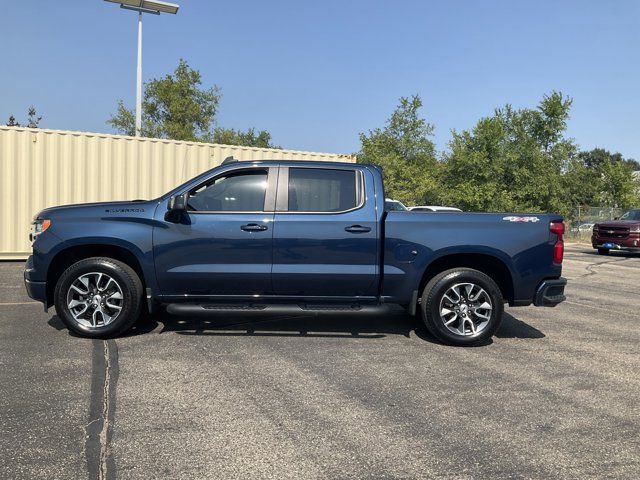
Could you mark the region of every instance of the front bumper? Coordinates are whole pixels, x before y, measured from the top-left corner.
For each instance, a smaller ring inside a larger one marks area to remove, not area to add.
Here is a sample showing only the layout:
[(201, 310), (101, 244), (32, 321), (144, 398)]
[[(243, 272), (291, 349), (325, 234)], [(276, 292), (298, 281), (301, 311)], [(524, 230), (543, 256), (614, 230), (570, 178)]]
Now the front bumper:
[(45, 281), (38, 281), (33, 279), (35, 272), (32, 255), (27, 260), (23, 274), (25, 286), (28, 296), (34, 300), (44, 303), (46, 311), (47, 305), (47, 290)]
[(534, 300), (534, 306), (554, 307), (565, 300), (564, 289), (567, 283), (566, 279), (562, 277), (561, 278), (544, 280), (537, 288)]
[[(598, 249), (617, 250), (635, 252), (640, 252), (640, 246), (636, 245), (630, 245), (620, 244), (613, 241), (593, 241), (592, 244), (593, 248)], [(636, 241), (634, 242), (637, 244), (639, 243)]]

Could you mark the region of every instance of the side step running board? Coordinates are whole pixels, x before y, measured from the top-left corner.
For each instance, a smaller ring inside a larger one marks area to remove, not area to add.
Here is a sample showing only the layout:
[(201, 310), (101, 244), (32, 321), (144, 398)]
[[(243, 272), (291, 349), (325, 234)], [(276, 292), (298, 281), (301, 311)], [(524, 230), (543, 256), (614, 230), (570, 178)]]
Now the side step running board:
[(277, 314), (298, 314), (311, 312), (344, 313), (365, 313), (370, 314), (383, 312), (389, 308), (385, 305), (343, 305), (321, 304), (215, 304), (170, 303), (166, 307), (166, 311), (173, 315), (213, 315), (225, 312), (259, 312)]

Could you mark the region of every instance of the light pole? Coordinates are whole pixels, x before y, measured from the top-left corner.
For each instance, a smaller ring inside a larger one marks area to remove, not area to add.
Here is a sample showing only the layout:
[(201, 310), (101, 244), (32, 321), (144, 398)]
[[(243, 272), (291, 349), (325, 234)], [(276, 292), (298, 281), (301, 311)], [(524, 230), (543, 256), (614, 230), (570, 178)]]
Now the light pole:
[(135, 136), (140, 136), (141, 130), (142, 102), (142, 13), (148, 13), (158, 15), (162, 13), (176, 14), (180, 5), (161, 1), (143, 0), (104, 0), (106, 1), (119, 4), (121, 8), (138, 12), (138, 32), (137, 57), (136, 94)]

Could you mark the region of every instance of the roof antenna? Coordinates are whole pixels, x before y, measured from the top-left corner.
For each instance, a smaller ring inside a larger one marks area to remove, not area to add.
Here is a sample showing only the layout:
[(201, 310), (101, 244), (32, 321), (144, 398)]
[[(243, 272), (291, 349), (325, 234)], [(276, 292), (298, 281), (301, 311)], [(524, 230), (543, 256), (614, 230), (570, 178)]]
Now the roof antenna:
[(231, 163), (239, 161), (232, 156), (228, 156), (230, 157), (226, 157), (221, 164), (221, 165), (225, 165)]

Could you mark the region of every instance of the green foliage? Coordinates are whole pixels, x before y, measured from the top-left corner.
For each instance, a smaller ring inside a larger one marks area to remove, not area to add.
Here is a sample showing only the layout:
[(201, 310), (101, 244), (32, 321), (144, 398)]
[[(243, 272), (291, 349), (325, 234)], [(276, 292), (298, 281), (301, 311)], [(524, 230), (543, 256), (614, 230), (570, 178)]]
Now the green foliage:
[[(43, 117), (37, 115), (35, 107), (29, 107), (27, 115), (28, 115), (26, 125), (24, 125), (28, 128), (38, 128), (40, 122)], [(10, 116), (6, 124), (8, 126), (13, 126), (18, 127), (23, 126), (16, 119), (14, 115), (10, 115)]]
[(595, 168), (585, 165), (580, 154), (570, 159), (565, 173), (562, 178), (562, 185), (565, 192), (566, 203), (572, 207), (592, 205), (600, 205), (598, 198), (602, 186), (599, 173)]
[[(135, 134), (135, 113), (133, 109), (126, 108), (123, 101), (119, 99), (117, 109), (117, 113), (110, 118), (106, 123), (112, 126), (120, 133), (125, 135), (134, 136)], [(142, 118), (143, 120), (143, 127), (141, 131), (141, 136), (150, 137), (150, 133), (145, 130), (144, 125), (146, 122), (144, 107), (143, 108)]]
[(571, 140), (564, 137), (571, 101), (557, 91), (544, 97), (536, 109), (514, 109), (509, 105), (495, 111), (493, 116), (481, 119), (472, 131), (454, 132), (449, 154), (445, 155), (446, 175), (446, 201), (466, 210), (479, 211), (551, 211), (568, 214), (572, 206), (567, 204), (561, 179), (577, 149)]
[[(211, 130), (220, 99), (219, 88), (215, 86), (207, 89), (201, 88), (202, 81), (199, 71), (190, 68), (185, 60), (181, 59), (173, 74), (169, 74), (159, 79), (153, 79), (145, 84), (144, 95), (142, 103), (142, 122), (141, 135), (148, 137), (190, 141), (199, 141), (202, 137), (207, 135)], [(119, 101), (117, 114), (113, 116), (106, 122), (123, 134), (130, 135), (135, 135), (135, 112), (126, 108), (123, 102)]]
[(358, 162), (380, 164), (384, 170), (387, 196), (411, 205), (424, 204), (439, 204), (459, 207), (468, 211), (509, 211), (554, 212), (569, 216), (578, 205), (596, 205), (626, 208), (640, 205), (640, 181), (632, 175), (633, 170), (640, 170), (639, 163), (602, 149), (580, 152), (573, 141), (565, 136), (572, 100), (557, 91), (543, 97), (537, 108), (515, 109), (509, 105), (495, 110), (493, 115), (479, 120), (473, 129), (453, 133), (448, 149), (438, 160), (431, 137), (434, 127), (418, 116), (422, 103), (419, 97), (403, 98), (384, 129), (376, 129), (360, 135), (361, 145)]
[(601, 148), (596, 148), (592, 150), (580, 152), (579, 157), (582, 162), (588, 167), (597, 168), (601, 167), (604, 163), (609, 162), (617, 163), (620, 162), (628, 165), (635, 171), (640, 171), (640, 163), (633, 159), (624, 159), (620, 153), (613, 153)]
[(570, 202), (574, 205), (594, 205), (611, 207), (626, 208), (640, 205), (640, 180), (634, 177), (633, 172), (638, 169), (638, 163), (632, 159), (624, 159), (620, 153), (611, 153), (605, 149), (597, 148), (590, 151), (581, 151), (573, 161), (564, 177), (564, 185), (569, 194)]
[(372, 163), (382, 166), (385, 180), (386, 196), (412, 205), (423, 202), (435, 201), (438, 197), (439, 182), (438, 178), (440, 169), (435, 153), (435, 145), (431, 139), (434, 127), (419, 116), (418, 112), (422, 105), (421, 99), (416, 95), (410, 98), (401, 97), (399, 105), (383, 129), (375, 129), (359, 135), (362, 146), (357, 158), (359, 163)]
[(634, 169), (633, 164), (621, 161), (607, 160), (599, 167), (600, 179), (600, 188), (597, 197), (598, 203), (601, 205), (617, 207), (624, 209), (640, 206), (640, 179), (634, 178), (633, 173)]
[[(173, 73), (158, 79), (153, 79), (145, 84), (142, 106), (142, 120), (141, 135), (147, 137), (172, 139), (177, 140), (211, 142), (248, 146), (255, 146), (271, 148), (271, 135), (266, 131), (255, 132), (253, 127), (244, 132), (238, 130), (214, 127), (221, 96), (220, 89), (216, 86), (202, 89), (202, 79), (199, 71), (191, 68), (185, 60), (181, 59)], [(120, 99), (116, 113), (107, 122), (120, 133), (131, 136), (135, 135), (135, 111), (126, 107)]]
[(256, 133), (255, 129), (250, 128), (245, 132), (239, 130), (216, 127), (210, 140), (212, 143), (216, 143), (228, 145), (237, 145), (264, 148), (282, 148), (271, 143), (271, 134), (264, 130), (262, 130)]

